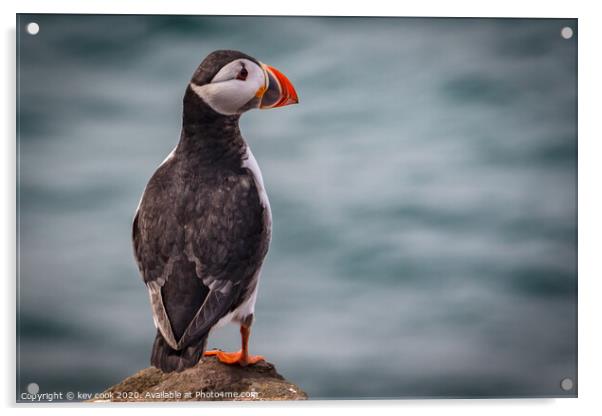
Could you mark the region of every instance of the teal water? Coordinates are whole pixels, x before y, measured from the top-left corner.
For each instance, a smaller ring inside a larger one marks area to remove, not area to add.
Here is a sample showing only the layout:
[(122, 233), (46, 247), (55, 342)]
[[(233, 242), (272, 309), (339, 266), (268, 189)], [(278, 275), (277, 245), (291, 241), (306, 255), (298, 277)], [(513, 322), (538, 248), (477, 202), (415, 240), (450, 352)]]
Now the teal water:
[[(261, 167), (273, 210), (274, 237), (262, 278), (251, 348), (275, 363), (280, 371), (315, 398), (407, 397), (574, 396), (558, 388), (562, 377), (576, 378), (577, 232), (576, 187), (577, 145), (577, 39), (562, 39), (560, 29), (568, 24), (577, 33), (576, 20), (202, 17), (21, 15), (18, 24), (18, 84), (20, 256), (17, 395), (31, 382), (39, 383), (40, 392), (64, 391), (98, 392), (147, 365), (154, 333), (147, 293), (134, 264), (130, 240), (130, 222), (148, 178), (178, 141), (182, 93), (195, 67), (212, 49), (238, 49), (282, 70), (294, 82), (301, 104), (271, 111), (255, 111), (244, 115), (240, 126)], [(238, 348), (238, 331), (234, 326), (217, 331), (208, 345), (228, 349)], [(38, 36), (28, 36), (22, 29), (32, 19), (41, 25)]]

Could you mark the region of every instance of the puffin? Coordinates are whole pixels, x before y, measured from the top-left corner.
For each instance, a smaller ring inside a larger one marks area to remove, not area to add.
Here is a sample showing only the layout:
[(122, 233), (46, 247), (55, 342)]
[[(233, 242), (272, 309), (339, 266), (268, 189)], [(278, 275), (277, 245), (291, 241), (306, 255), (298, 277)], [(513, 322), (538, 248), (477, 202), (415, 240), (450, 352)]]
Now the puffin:
[[(165, 372), (180, 372), (195, 365), (205, 356), (215, 356), (221, 363), (244, 366), (251, 365), (265, 358), (259, 355), (250, 355), (248, 347), (262, 265), (270, 244), (272, 223), (271, 210), (261, 172), (248, 144), (241, 135), (239, 121), (242, 114), (252, 109), (271, 109), (298, 103), (297, 92), (287, 77), (277, 69), (241, 52), (232, 50), (218, 50), (209, 54), (196, 69), (184, 92), (181, 133), (178, 144), (153, 174), (145, 187), (133, 220), (132, 235), (134, 256), (149, 295), (154, 324), (157, 330), (150, 358), (151, 365)], [(228, 352), (217, 349), (206, 351), (207, 340), (211, 331), (229, 323), (240, 325), (241, 349), (235, 352)]]

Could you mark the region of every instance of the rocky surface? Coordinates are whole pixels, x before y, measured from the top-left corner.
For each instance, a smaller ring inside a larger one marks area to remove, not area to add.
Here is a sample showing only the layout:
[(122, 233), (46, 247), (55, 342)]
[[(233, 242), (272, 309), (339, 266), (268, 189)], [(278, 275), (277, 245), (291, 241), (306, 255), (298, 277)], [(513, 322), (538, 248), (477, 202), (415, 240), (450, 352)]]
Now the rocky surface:
[(263, 361), (252, 366), (244, 367), (222, 364), (214, 357), (205, 357), (198, 365), (179, 373), (164, 373), (154, 367), (150, 367), (142, 370), (94, 397), (90, 402), (123, 402), (130, 401), (134, 402), (159, 401), (216, 401), (231, 400), (238, 401), (271, 400), (304, 400), (309, 397), (296, 385), (284, 379), (276, 370), (273, 364)]

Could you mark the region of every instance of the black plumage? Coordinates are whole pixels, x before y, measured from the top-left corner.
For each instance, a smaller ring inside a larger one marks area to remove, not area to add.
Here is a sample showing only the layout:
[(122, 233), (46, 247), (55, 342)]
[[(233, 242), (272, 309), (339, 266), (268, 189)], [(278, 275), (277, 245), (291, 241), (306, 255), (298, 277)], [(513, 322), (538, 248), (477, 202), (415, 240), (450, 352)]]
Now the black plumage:
[[(217, 112), (194, 92), (189, 85), (185, 92), (183, 103), (183, 122), (180, 140), (172, 155), (155, 171), (146, 187), (133, 223), (133, 242), (135, 256), (144, 281), (149, 289), (155, 323), (158, 329), (151, 357), (151, 364), (166, 372), (179, 371), (196, 364), (203, 355), (209, 331), (223, 317), (237, 308), (251, 296), (257, 283), (257, 275), (268, 249), (270, 237), (270, 227), (253, 172), (244, 165), (247, 146), (240, 133), (238, 122), (241, 114), (225, 115)], [(233, 60), (243, 58), (259, 63), (253, 58), (236, 51), (218, 51), (206, 58), (193, 75), (192, 82), (197, 85), (206, 85), (220, 69)], [(250, 325), (253, 315), (240, 318)]]

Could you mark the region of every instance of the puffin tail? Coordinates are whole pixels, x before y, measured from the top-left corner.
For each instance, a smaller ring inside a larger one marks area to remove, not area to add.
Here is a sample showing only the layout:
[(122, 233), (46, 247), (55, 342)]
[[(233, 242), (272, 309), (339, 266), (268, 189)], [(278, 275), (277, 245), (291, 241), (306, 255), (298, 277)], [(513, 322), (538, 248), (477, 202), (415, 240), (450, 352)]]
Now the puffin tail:
[(166, 373), (173, 372), (180, 372), (186, 369), (194, 366), (199, 362), (203, 355), (207, 341), (207, 336), (203, 337), (199, 342), (188, 346), (180, 350), (174, 350), (168, 345), (159, 331), (158, 331), (154, 342), (150, 361), (151, 365)]

